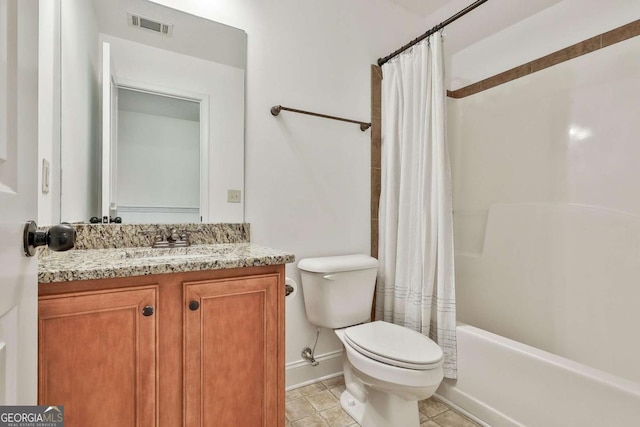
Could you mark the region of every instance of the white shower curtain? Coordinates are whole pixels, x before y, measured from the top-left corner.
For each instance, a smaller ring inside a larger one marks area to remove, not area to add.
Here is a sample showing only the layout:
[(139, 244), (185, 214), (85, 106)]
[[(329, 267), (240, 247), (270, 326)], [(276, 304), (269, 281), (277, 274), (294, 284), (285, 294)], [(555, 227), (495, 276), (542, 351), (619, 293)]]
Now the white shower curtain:
[(379, 263), (376, 305), (376, 318), (411, 328), (428, 336), (444, 350), (444, 377), (456, 379), (456, 323), (451, 180), (445, 136), (445, 103), (444, 70), (441, 33), (436, 33), (408, 52), (383, 65), (382, 98), (382, 181), (379, 216)]

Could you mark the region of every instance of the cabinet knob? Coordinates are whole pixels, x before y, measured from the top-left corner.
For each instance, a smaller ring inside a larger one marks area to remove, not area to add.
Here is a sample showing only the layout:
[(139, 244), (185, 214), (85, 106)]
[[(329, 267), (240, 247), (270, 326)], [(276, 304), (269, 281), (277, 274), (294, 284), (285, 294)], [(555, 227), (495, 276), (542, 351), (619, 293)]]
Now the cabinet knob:
[(193, 300), (193, 301), (190, 302), (188, 306), (190, 310), (194, 311), (198, 310), (200, 305), (198, 301)]
[(142, 314), (147, 317), (153, 315), (154, 313), (154, 307), (149, 305), (147, 306), (145, 306), (142, 311)]

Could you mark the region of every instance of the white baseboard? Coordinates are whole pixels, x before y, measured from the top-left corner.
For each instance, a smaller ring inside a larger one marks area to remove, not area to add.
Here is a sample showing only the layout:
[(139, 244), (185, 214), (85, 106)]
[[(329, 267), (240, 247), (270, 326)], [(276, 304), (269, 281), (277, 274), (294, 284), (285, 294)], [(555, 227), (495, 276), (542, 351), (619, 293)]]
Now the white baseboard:
[(342, 362), (342, 350), (339, 350), (316, 356), (316, 360), (320, 363), (316, 367), (312, 366), (305, 360), (300, 360), (292, 362), (286, 364), (285, 371), (285, 383), (287, 391), (293, 389), (340, 375), (343, 371)]

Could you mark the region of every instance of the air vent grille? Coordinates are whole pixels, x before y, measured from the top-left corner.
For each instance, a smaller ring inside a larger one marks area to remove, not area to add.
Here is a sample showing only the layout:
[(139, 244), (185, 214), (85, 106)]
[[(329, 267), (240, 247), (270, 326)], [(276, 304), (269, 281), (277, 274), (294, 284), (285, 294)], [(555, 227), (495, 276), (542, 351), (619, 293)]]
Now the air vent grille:
[(133, 27), (149, 31), (171, 37), (173, 29), (173, 24), (168, 24), (164, 23), (145, 17), (128, 13), (128, 24)]

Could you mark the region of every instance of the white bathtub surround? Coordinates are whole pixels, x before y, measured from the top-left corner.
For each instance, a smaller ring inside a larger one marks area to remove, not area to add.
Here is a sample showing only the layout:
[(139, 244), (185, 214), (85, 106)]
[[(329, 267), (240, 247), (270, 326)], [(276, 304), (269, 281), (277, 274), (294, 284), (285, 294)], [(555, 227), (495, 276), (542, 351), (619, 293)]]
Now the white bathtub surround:
[[(640, 86), (639, 73), (640, 37), (636, 36), (468, 97), (450, 101), (449, 131), (453, 173), (456, 235), (456, 274), (458, 318), (471, 326), (458, 328), (458, 382), (446, 382), (437, 393), (493, 426), (589, 427), (638, 425), (640, 414), (640, 342), (635, 338), (640, 316), (636, 306), (640, 296), (637, 279), (640, 274), (640, 199), (636, 196), (640, 155), (635, 128), (640, 111)], [(566, 24), (561, 30), (581, 42), (637, 18), (640, 2), (623, 0), (602, 4), (573, 0), (560, 3), (566, 14), (550, 11), (499, 35), (522, 49), (528, 61), (540, 56), (541, 43), (534, 35), (548, 36), (547, 28), (555, 28), (554, 20)], [(495, 46), (489, 52), (479, 45), (468, 51), (489, 62), (514, 50)]]
[(441, 34), (434, 34), (427, 40), (383, 66), (382, 109), (382, 181), (380, 202), (379, 259), (376, 318), (408, 327), (427, 335), (441, 346), (445, 356), (444, 372), (447, 378), (456, 378), (455, 293), (452, 216), (451, 176), (445, 137), (444, 71)]

